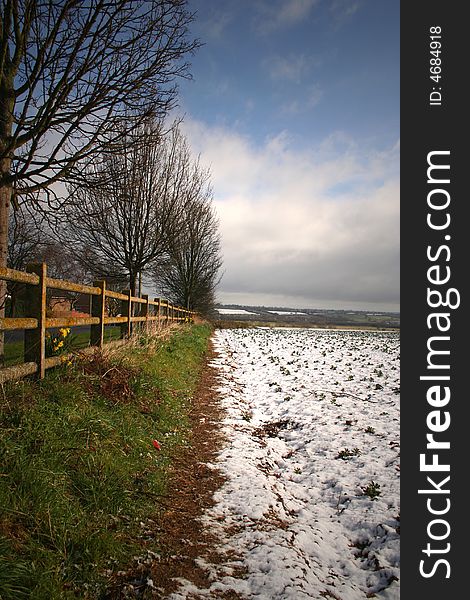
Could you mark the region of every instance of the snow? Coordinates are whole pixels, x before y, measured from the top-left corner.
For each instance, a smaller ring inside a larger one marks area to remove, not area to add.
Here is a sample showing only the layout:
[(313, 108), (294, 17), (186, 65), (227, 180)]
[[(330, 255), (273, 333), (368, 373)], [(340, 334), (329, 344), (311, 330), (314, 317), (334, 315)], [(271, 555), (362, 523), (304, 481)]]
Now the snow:
[(306, 313), (297, 311), (281, 311), (271, 310), (267, 312), (269, 312), (273, 314), (284, 315), (306, 315)]
[(228, 309), (220, 308), (215, 310), (220, 313), (218, 314), (235, 315), (239, 314), (244, 315), (254, 315), (258, 313), (251, 312), (244, 309)]
[[(217, 565), (201, 562), (211, 575), (211, 588), (198, 590), (194, 584), (182, 579), (178, 590), (170, 596), (171, 600), (181, 600), (195, 594), (202, 598), (213, 598), (233, 589), (242, 597), (263, 600), (321, 598), (347, 600), (365, 599), (368, 594), (384, 600), (398, 600), (399, 594), (399, 339), (398, 333), (300, 329), (235, 329), (217, 331), (213, 338), (218, 357), (213, 362), (219, 372), (219, 392), (227, 414), (224, 424), (227, 443), (214, 466), (223, 472), (228, 480), (215, 495), (216, 505), (203, 516), (203, 523), (219, 538), (221, 552), (238, 557)], [(243, 576), (235, 576), (240, 567), (247, 573)]]

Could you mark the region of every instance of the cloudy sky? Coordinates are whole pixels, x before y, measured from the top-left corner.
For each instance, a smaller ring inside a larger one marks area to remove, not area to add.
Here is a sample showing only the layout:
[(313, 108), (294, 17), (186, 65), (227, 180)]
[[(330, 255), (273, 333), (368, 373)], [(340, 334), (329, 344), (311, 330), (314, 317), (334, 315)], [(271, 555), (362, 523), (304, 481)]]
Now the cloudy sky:
[(181, 84), (180, 110), (184, 115), (184, 128), (193, 149), (211, 169), (215, 204), (220, 221), (225, 271), (216, 297), (223, 303), (312, 308), (339, 308), (389, 310), (399, 310), (399, 0), (189, 0), (190, 9), (198, 12), (191, 31), (205, 43), (192, 60), (193, 80)]

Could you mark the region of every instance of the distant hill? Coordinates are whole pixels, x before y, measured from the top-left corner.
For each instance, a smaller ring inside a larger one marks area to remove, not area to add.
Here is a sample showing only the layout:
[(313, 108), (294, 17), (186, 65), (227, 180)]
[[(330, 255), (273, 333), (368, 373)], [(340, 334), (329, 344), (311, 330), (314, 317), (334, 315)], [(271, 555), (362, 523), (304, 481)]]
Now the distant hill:
[(267, 307), (217, 304), (212, 316), (215, 321), (221, 325), (233, 326), (237, 324), (246, 325), (268, 325), (314, 327), (344, 327), (361, 328), (396, 329), (400, 327), (400, 314), (396, 312), (390, 312), (343, 310), (312, 309), (308, 308), (298, 309), (287, 307)]

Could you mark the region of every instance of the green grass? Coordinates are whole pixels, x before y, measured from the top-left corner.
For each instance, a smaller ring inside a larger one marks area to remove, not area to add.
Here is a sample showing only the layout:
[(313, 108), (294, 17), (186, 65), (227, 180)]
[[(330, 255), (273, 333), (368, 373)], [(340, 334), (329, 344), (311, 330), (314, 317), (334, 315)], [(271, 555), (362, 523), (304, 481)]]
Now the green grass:
[[(181, 326), (168, 340), (150, 344), (143, 336), (126, 356), (116, 353), (108, 358), (97, 355), (95, 359), (52, 370), (41, 383), (25, 380), (4, 385), (4, 394), (0, 402), (0, 598), (4, 600), (28, 598), (53, 600), (67, 598), (101, 598), (106, 588), (109, 575), (128, 564), (132, 557), (149, 549), (158, 552), (158, 540), (151, 546), (141, 538), (141, 522), (158, 518), (158, 502), (165, 493), (168, 467), (175, 449), (187, 443), (190, 400), (197, 384), (210, 330), (206, 325)], [(161, 450), (154, 448), (153, 440), (158, 440)]]
[[(24, 345), (23, 341), (16, 341), (14, 342), (7, 342), (5, 345), (5, 365), (7, 366), (17, 364), (24, 361)], [(89, 345), (89, 332), (82, 332), (74, 334), (72, 329), (73, 342), (72, 349), (80, 349)], [(120, 338), (120, 328), (115, 326), (109, 326), (105, 328), (105, 341), (111, 341)]]

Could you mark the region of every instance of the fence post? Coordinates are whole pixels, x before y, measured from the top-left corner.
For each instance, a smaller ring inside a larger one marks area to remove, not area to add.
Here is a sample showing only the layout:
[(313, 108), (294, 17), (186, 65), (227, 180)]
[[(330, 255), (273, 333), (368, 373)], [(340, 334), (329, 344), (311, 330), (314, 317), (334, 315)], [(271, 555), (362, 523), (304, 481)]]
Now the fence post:
[(120, 292), (128, 297), (126, 300), (121, 300), (121, 315), (127, 317), (127, 321), (121, 324), (121, 338), (129, 338), (131, 335), (131, 317), (132, 313), (131, 290), (127, 289)]
[(146, 300), (145, 304), (141, 304), (141, 316), (145, 317), (144, 328), (145, 326), (145, 333), (148, 334), (149, 328), (149, 298), (148, 294), (142, 294), (142, 299)]
[(105, 299), (106, 291), (106, 281), (94, 281), (92, 286), (100, 287), (101, 291), (99, 296), (91, 295), (91, 316), (100, 318), (100, 323), (96, 325), (91, 325), (90, 334), (90, 345), (102, 348), (104, 341), (104, 336), (105, 322), (104, 322), (106, 311), (105, 309), (106, 305)]
[(158, 330), (160, 327), (160, 298), (158, 297), (159, 298), (154, 298), (154, 302), (158, 303), (157, 304), (157, 324)]
[(39, 275), (39, 285), (27, 285), (25, 291), (25, 304), (31, 309), (31, 317), (36, 318), (39, 326), (35, 329), (29, 329), (25, 330), (24, 341), (24, 350), (25, 362), (34, 362), (38, 365), (37, 377), (41, 379), (45, 377), (45, 353), (46, 325), (46, 289), (47, 266), (44, 262), (40, 264), (31, 264), (26, 267), (27, 272)]

